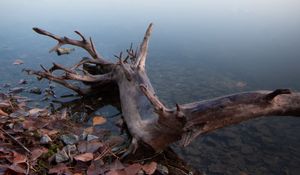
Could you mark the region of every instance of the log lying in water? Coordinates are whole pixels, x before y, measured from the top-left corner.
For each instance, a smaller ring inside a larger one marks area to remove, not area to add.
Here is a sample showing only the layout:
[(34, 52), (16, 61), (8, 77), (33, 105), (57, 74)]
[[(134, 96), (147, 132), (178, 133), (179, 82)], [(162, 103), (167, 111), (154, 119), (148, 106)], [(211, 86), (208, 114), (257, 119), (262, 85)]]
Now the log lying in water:
[[(287, 89), (278, 89), (274, 91), (257, 91), (241, 93), (188, 104), (178, 104), (173, 108), (166, 107), (157, 97), (149, 79), (147, 75), (145, 66), (148, 50), (148, 45), (153, 25), (150, 23), (139, 49), (135, 51), (130, 47), (125, 55), (121, 53), (117, 57), (120, 61), (113, 63), (102, 57), (97, 51), (91, 38), (87, 40), (80, 32), (75, 31), (82, 39), (78, 40), (58, 36), (44, 30), (37, 28), (33, 28), (34, 31), (42, 35), (48, 36), (58, 41), (58, 44), (49, 51), (54, 51), (64, 45), (72, 45), (80, 47), (87, 51), (92, 58), (85, 57), (71, 68), (67, 68), (61, 65), (54, 63), (52, 68), (48, 69), (43, 67), (42, 71), (27, 70), (28, 74), (33, 74), (41, 78), (45, 78), (60, 84), (78, 93), (79, 95), (86, 96), (99, 92), (103, 89), (118, 88), (121, 107), (121, 111), (127, 125), (129, 131), (132, 137), (132, 143), (129, 151), (134, 152), (138, 146), (140, 142), (146, 143), (154, 149), (158, 151), (163, 149), (173, 142), (180, 141), (185, 146), (189, 144), (196, 136), (210, 132), (220, 128), (235, 124), (251, 119), (264, 116), (300, 116), (300, 93), (292, 92)], [(79, 87), (69, 82), (69, 80), (74, 80), (82, 82), (86, 85), (86, 88)], [(52, 74), (57, 70), (64, 71), (63, 75), (59, 76)]]

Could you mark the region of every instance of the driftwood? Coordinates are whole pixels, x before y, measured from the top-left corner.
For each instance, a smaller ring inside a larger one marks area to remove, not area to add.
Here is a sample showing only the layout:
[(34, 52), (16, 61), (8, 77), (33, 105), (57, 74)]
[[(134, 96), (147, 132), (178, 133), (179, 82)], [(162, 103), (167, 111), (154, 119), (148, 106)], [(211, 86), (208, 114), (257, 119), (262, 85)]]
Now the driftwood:
[[(154, 150), (159, 151), (164, 149), (173, 142), (180, 141), (184, 147), (187, 145), (197, 136), (203, 134), (231, 125), (236, 124), (251, 119), (264, 116), (300, 116), (300, 93), (292, 92), (287, 89), (279, 89), (272, 91), (254, 91), (230, 95), (214, 99), (186, 104), (177, 104), (172, 108), (165, 106), (156, 95), (147, 74), (145, 67), (148, 49), (148, 45), (153, 25), (150, 24), (141, 43), (139, 50), (134, 50), (130, 47), (125, 54), (120, 53), (117, 57), (119, 61), (115, 63), (111, 62), (104, 58), (97, 52), (94, 44), (91, 38), (87, 39), (79, 32), (74, 32), (80, 36), (81, 40), (76, 40), (65, 37), (61, 37), (41, 29), (37, 28), (33, 28), (34, 32), (53, 38), (59, 42), (51, 51), (55, 51), (64, 45), (72, 45), (80, 47), (87, 51), (91, 57), (85, 57), (70, 69), (56, 63), (49, 69), (42, 67), (42, 71), (27, 70), (28, 73), (36, 76), (41, 79), (47, 79), (60, 84), (76, 92), (81, 96), (87, 96), (111, 89), (117, 89), (118, 93), (113, 94), (119, 98), (121, 111), (132, 139), (129, 151), (134, 153), (140, 143), (144, 143), (151, 146)], [(74, 80), (82, 82), (85, 86), (77, 86), (68, 80)], [(57, 70), (63, 71), (63, 74), (59, 76), (52, 73)]]

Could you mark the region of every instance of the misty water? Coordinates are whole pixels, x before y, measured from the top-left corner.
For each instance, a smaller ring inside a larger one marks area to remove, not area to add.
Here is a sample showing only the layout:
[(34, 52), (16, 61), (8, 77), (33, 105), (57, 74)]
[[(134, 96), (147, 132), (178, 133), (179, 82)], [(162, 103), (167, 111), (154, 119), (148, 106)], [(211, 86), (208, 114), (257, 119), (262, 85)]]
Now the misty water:
[[(219, 1), (215, 0), (191, 1), (166, 0), (162, 2), (157, 0), (148, 1), (132, 0), (127, 1), (117, 0), (104, 1), (100, 0), (88, 0), (84, 1), (74, 0), (0, 0), (0, 83), (2, 92), (9, 91), (3, 85), (8, 82), (12, 87), (18, 86), (19, 79), (26, 79), (29, 83), (25, 87), (47, 87), (47, 81), (38, 82), (34, 77), (30, 77), (20, 71), (24, 68), (40, 69), (40, 63), (49, 68), (52, 62), (71, 65), (87, 54), (83, 51), (77, 48), (72, 54), (59, 57), (53, 53), (49, 55), (48, 50), (56, 44), (53, 40), (36, 34), (31, 29), (35, 26), (46, 29), (56, 34), (77, 37), (72, 31), (78, 30), (87, 36), (92, 36), (98, 51), (106, 58), (114, 60), (113, 55), (125, 50), (132, 43), (136, 47), (141, 40), (146, 27), (150, 22), (154, 22), (154, 31), (150, 42), (149, 55), (147, 62), (147, 72), (159, 96), (169, 107), (177, 103), (186, 103), (243, 91), (263, 89), (289, 88), (300, 91), (300, 1), (294, 0), (229, 0)], [(292, 117), (268, 117), (245, 122), (239, 125), (225, 128), (197, 138), (192, 144), (185, 148), (174, 146), (178, 153), (193, 166), (207, 174), (237, 174), (244, 172), (251, 174), (291, 174), (295, 175), (300, 173), (300, 120)], [(42, 97), (24, 92), (23, 94), (36, 100), (35, 105), (41, 105)], [(67, 89), (57, 86), (56, 91), (59, 96), (68, 93)], [(24, 61), (24, 65), (15, 65), (11, 64), (18, 58)], [(108, 114), (116, 112), (105, 107), (104, 112)]]

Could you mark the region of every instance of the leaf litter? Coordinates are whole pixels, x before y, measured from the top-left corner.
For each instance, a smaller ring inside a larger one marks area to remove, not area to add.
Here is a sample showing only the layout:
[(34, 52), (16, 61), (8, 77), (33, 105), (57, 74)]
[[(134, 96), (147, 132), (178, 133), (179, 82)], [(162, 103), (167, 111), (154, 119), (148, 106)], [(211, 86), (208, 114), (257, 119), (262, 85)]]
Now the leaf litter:
[(100, 135), (93, 126), (105, 124), (106, 120), (105, 116), (94, 116), (92, 126), (87, 128), (82, 125), (73, 122), (64, 108), (64, 110), (52, 112), (47, 109), (41, 108), (31, 108), (26, 105), (24, 98), (11, 94), (6, 94), (0, 93), (0, 172), (5, 172), (2, 174), (75, 174), (80, 175), (87, 174), (91, 175), (102, 174), (122, 174), (126, 175), (137, 174), (154, 174), (157, 163), (144, 161), (132, 163), (120, 161), (119, 152), (124, 152), (126, 147), (119, 146), (125, 143), (126, 139), (120, 136), (108, 136)]

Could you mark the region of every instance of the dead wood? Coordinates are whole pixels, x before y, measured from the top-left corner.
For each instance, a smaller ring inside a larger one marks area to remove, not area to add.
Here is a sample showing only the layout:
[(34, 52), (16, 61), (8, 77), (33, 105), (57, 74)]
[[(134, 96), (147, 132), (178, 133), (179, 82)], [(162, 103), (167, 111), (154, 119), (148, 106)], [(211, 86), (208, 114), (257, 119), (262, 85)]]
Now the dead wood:
[[(58, 41), (58, 43), (51, 51), (55, 51), (63, 45), (67, 44), (80, 47), (84, 49), (90, 54), (91, 58), (85, 57), (78, 63), (70, 68), (63, 67), (62, 65), (54, 64), (52, 68), (48, 69), (43, 68), (42, 71), (27, 70), (28, 73), (36, 76), (41, 79), (47, 79), (60, 84), (74, 91), (82, 96), (86, 96), (102, 90), (100, 89), (104, 87), (114, 87), (118, 88), (120, 105), (122, 114), (132, 137), (132, 144), (129, 151), (134, 152), (140, 142), (146, 143), (157, 151), (162, 150), (172, 143), (181, 140), (182, 145), (186, 146), (198, 135), (207, 133), (217, 129), (242, 122), (251, 119), (264, 116), (300, 116), (300, 93), (292, 92), (287, 89), (278, 89), (274, 91), (257, 91), (241, 93), (204, 101), (196, 102), (188, 104), (178, 104), (173, 108), (166, 107), (157, 97), (146, 72), (145, 66), (148, 50), (148, 45), (153, 25), (150, 24), (138, 51), (134, 51), (131, 46), (127, 51), (127, 56), (120, 53), (117, 57), (119, 61), (114, 64), (104, 59), (96, 50), (94, 44), (91, 39), (87, 40), (80, 32), (75, 31), (81, 38), (81, 40), (76, 40), (65, 37), (61, 37), (41, 29), (37, 28), (33, 28), (34, 31), (42, 35), (48, 36)], [(85, 87), (73, 85), (69, 80), (76, 80), (84, 83)], [(53, 74), (56, 70), (60, 70), (65, 72), (59, 76)]]

